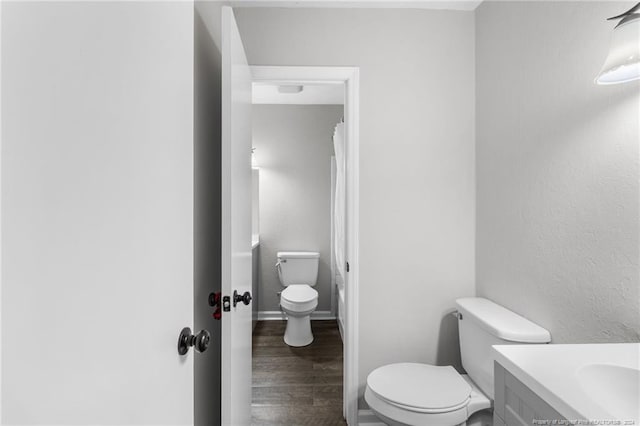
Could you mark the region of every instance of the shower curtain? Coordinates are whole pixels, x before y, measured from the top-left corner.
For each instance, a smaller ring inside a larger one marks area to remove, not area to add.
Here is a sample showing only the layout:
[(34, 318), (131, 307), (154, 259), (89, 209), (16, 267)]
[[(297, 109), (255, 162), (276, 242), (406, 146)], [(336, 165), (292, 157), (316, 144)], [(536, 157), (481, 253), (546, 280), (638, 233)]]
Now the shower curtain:
[(345, 280), (345, 267), (346, 263), (345, 254), (345, 213), (346, 209), (345, 190), (345, 163), (344, 140), (344, 122), (336, 124), (333, 137), (336, 165), (336, 175), (334, 201), (334, 236), (333, 240), (334, 244), (335, 261), (337, 273), (336, 280), (339, 287), (343, 287)]

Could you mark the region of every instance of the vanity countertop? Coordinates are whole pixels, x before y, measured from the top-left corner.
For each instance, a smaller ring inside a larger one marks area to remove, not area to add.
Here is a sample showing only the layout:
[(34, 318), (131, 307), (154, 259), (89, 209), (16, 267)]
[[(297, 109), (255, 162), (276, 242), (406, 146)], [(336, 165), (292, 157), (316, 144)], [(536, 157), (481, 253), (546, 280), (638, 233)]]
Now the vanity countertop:
[[(568, 420), (588, 420), (600, 422), (596, 424), (640, 425), (640, 343), (623, 343), (619, 344), (551, 344), (529, 345), (501, 345), (493, 346), (493, 353), (496, 361), (555, 409)], [(605, 423), (612, 420), (621, 422)]]

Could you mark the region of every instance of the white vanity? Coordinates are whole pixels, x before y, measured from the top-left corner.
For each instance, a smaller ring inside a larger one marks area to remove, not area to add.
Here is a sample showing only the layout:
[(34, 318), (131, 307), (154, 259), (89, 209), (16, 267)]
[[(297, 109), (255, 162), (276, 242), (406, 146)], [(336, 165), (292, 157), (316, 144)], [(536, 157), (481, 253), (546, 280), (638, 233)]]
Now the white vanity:
[(494, 425), (573, 424), (640, 425), (640, 343), (620, 344), (567, 344), (494, 346), (495, 375)]

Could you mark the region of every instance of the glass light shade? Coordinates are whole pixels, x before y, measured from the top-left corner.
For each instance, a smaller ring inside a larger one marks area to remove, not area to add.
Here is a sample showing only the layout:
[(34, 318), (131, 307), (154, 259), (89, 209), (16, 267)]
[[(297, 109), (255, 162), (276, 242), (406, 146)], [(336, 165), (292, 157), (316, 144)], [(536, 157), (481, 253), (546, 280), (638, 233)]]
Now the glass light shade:
[(601, 71), (596, 80), (597, 83), (602, 85), (622, 83), (640, 79), (640, 13), (637, 16), (623, 23), (615, 28), (613, 34), (609, 52)]

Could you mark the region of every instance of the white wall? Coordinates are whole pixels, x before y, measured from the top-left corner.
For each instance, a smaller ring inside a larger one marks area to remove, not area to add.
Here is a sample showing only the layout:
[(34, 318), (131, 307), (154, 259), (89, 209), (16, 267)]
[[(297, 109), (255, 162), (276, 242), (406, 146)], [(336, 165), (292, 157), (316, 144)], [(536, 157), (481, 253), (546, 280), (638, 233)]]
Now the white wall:
[(607, 53), (614, 24), (604, 19), (629, 9), (635, 2), (484, 2), (476, 12), (477, 44), (477, 276), (478, 294), (489, 298), (521, 314), (548, 329), (555, 343), (588, 342), (619, 342), (640, 340), (639, 247), (639, 202), (640, 86), (637, 82), (613, 86), (598, 86), (593, 83)]
[(474, 14), (469, 12), (412, 10), (314, 9), (236, 9), (238, 22), (250, 62), (256, 65), (309, 65), (359, 66), (361, 79), (360, 178), (360, 385), (363, 392), (366, 377), (371, 370), (386, 363), (411, 360), (443, 364), (457, 363), (459, 358), (455, 317), (446, 314), (453, 309), (456, 297), (474, 295), (475, 186), (474, 181), (474, 65)]
[(177, 335), (183, 326), (192, 325), (193, 287), (193, 19), (192, 3), (66, 2), (3, 2), (2, 19), (2, 424), (193, 424), (193, 353), (181, 359), (176, 352)]
[(253, 146), (257, 163), (260, 168), (260, 311), (279, 311), (279, 298), (276, 293), (283, 290), (275, 269), (277, 251), (320, 251), (318, 278), (316, 288), (319, 294), (317, 311), (329, 311), (331, 307), (331, 228), (331, 157), (334, 152), (332, 138), (335, 126), (343, 116), (343, 105), (253, 105)]

